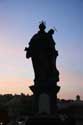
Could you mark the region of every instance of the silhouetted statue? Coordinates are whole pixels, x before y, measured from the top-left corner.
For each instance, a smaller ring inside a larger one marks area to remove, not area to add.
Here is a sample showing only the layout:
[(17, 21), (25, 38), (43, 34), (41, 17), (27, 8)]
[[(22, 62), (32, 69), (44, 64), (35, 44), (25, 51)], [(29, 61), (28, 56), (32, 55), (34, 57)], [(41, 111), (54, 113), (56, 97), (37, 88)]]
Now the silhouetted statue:
[[(47, 92), (51, 98), (52, 102), (51, 100), (52, 104), (53, 102), (52, 106), (52, 108), (54, 103), (55, 106), (56, 97), (57, 95), (56, 94), (59, 90), (59, 86), (58, 88), (57, 83), (59, 80), (59, 73), (56, 67), (56, 59), (58, 55), (58, 51), (55, 48), (55, 43), (53, 39), (54, 30), (52, 29), (51, 29), (47, 32), (45, 32), (46, 25), (45, 27), (45, 25), (42, 21), (39, 26), (39, 30), (38, 33), (35, 34), (31, 39), (29, 43), (29, 48), (25, 47), (26, 54), (26, 58), (30, 58), (31, 57), (34, 70), (35, 76), (34, 82), (35, 84), (34, 89), (33, 87), (31, 88), (35, 94), (35, 95), (39, 95), (38, 94), (43, 92)], [(54, 112), (54, 109), (53, 110)]]

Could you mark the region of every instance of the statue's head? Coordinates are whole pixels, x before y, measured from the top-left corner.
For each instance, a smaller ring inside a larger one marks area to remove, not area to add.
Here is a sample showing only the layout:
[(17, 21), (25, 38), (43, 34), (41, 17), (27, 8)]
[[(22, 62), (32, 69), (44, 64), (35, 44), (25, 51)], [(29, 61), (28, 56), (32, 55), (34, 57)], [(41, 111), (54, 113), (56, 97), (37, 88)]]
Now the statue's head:
[(46, 27), (45, 22), (42, 21), (39, 25), (39, 27), (40, 31), (44, 31)]

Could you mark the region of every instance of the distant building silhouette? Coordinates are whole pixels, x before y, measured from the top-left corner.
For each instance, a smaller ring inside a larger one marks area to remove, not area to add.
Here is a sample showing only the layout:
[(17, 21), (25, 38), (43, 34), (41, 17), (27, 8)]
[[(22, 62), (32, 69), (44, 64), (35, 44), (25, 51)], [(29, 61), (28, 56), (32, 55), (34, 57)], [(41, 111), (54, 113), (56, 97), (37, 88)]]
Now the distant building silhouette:
[(76, 97), (76, 101), (80, 101), (80, 95), (77, 95)]

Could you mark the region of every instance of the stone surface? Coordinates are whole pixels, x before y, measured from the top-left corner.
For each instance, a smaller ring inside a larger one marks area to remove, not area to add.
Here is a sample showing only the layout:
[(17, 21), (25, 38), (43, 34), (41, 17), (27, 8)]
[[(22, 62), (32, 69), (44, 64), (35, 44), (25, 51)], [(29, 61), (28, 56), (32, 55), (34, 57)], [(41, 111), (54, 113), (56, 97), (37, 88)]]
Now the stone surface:
[(43, 124), (41, 125), (45, 124), (49, 125), (47, 124), (52, 125), (72, 125), (70, 124), (75, 125), (76, 125), (75, 120), (68, 117), (69, 116), (65, 117), (64, 116), (62, 117), (58, 115), (57, 116), (47, 115), (46, 115), (42, 114), (44, 115), (40, 115), (33, 117), (29, 118), (29, 119), (26, 123), (26, 125), (38, 125)]

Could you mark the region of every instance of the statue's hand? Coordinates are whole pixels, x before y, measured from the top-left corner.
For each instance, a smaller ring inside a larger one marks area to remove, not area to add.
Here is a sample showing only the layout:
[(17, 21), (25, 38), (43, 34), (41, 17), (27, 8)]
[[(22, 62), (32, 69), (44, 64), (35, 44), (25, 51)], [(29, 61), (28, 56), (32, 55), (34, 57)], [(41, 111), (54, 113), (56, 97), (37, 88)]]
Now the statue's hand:
[(28, 49), (29, 48), (25, 47), (24, 51), (28, 51)]
[(30, 58), (31, 56), (31, 52), (30, 47), (26, 48), (28, 47), (25, 47), (24, 51), (26, 51), (26, 58)]

